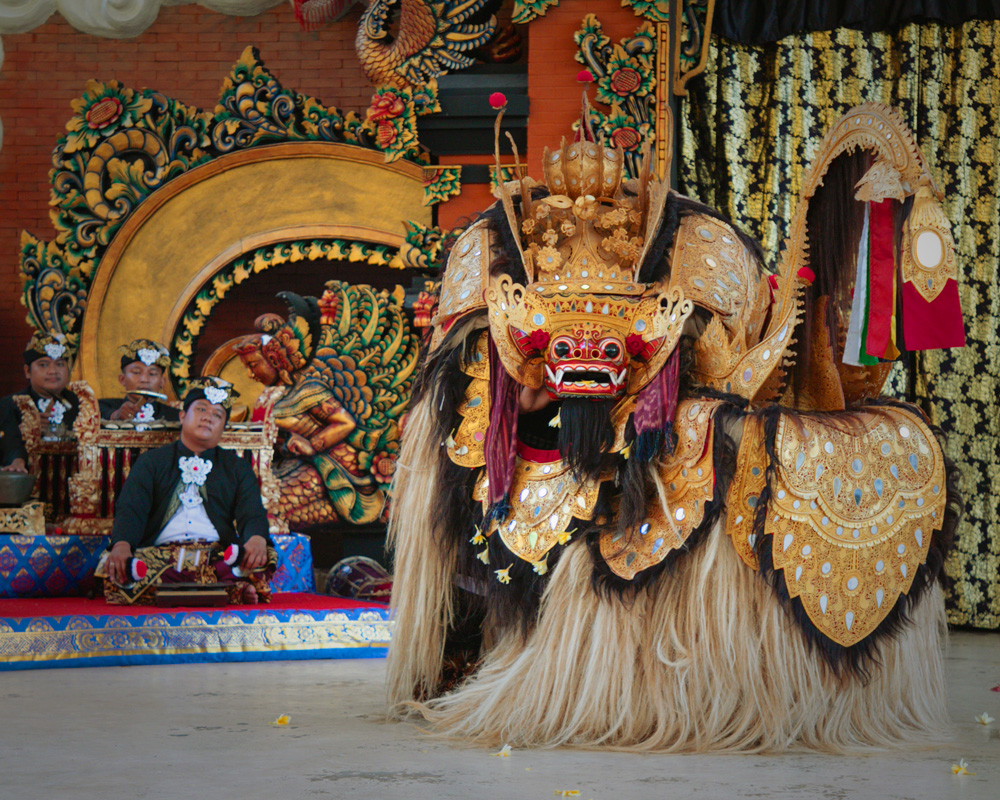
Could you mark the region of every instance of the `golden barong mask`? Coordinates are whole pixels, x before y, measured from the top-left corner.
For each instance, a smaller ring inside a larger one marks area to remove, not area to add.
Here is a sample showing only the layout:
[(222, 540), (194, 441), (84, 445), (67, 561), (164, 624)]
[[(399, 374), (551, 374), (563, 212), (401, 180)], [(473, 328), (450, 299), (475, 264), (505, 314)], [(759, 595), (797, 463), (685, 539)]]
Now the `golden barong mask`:
[(486, 295), (491, 330), (503, 368), (520, 383), (534, 389), (545, 387), (556, 398), (587, 397), (602, 399), (637, 393), (663, 366), (679, 340), (683, 325), (694, 307), (677, 286), (668, 292), (645, 291), (633, 283), (631, 294), (597, 294), (578, 285), (563, 284), (553, 287), (535, 283), (525, 287), (504, 276), (492, 280)]
[[(678, 285), (665, 292), (638, 282), (638, 272), (659, 218), (667, 186), (649, 174), (622, 186), (623, 151), (588, 141), (565, 144), (556, 152), (545, 150), (543, 161), (547, 185), (552, 194), (532, 201), (528, 182), (509, 182), (499, 188), (511, 230), (515, 234), (528, 282), (525, 286), (504, 275), (491, 278), (485, 294), (491, 330), (503, 368), (520, 383), (534, 389), (544, 388), (557, 398), (583, 397), (605, 399), (638, 392), (662, 368), (678, 342), (683, 325), (693, 308)], [(513, 191), (520, 191), (520, 220), (515, 213)]]

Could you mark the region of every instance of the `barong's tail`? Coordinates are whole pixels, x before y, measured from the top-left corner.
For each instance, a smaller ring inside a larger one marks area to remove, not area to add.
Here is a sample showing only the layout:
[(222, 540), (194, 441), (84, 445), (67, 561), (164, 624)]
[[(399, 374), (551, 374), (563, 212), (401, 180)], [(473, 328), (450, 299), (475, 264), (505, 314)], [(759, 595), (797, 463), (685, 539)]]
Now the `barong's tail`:
[[(882, 664), (866, 683), (851, 676), (839, 678), (807, 642), (766, 582), (742, 563), (718, 522), (703, 544), (678, 561), (675, 572), (639, 591), (633, 601), (592, 591), (593, 562), (584, 545), (570, 546), (555, 570), (545, 596), (538, 625), (526, 640), (513, 631), (487, 656), (480, 671), (457, 691), (418, 706), (436, 733), (475, 745), (552, 747), (564, 745), (649, 752), (778, 751), (794, 746), (833, 752), (937, 742), (948, 733), (943, 648), (946, 630), (942, 591), (936, 582), (912, 609), (910, 624), (880, 647)], [(405, 695), (413, 675), (428, 675), (431, 648), (399, 647), (396, 641), (395, 654), (411, 671), (404, 674), (399, 663), (392, 667), (390, 685), (397, 699)], [(421, 641), (402, 625), (401, 634), (413, 642)], [(416, 593), (415, 583), (401, 590)]]
[(388, 662), (387, 695), (390, 717), (406, 716), (405, 701), (433, 695), (440, 679), (446, 632), (451, 624), (455, 550), (443, 544), (435, 520), (435, 502), (438, 497), (439, 453), (433, 442), (439, 438), (434, 405), (434, 392), (430, 392), (413, 409), (408, 419), (395, 477), (388, 531), (389, 548), (395, 548), (395, 574), (391, 601), (394, 623)]

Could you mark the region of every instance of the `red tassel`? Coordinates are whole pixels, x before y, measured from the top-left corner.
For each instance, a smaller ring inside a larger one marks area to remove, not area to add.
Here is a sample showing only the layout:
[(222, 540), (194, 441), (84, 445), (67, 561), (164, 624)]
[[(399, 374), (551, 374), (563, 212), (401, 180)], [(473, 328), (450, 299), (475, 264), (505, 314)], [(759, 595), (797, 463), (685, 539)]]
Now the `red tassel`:
[(488, 481), (488, 503), (492, 505), (504, 499), (508, 493), (512, 482), (516, 459), (517, 423), (519, 410), (518, 403), (521, 385), (507, 374), (491, 338), (489, 350), (490, 388), (490, 420), (484, 444)]
[(888, 199), (883, 201), (870, 203), (870, 239), (869, 280), (870, 290), (867, 338), (864, 349), (868, 355), (884, 359), (890, 340), (893, 309), (893, 290), (895, 277), (894, 224), (896, 201)]
[(654, 378), (640, 391), (633, 420), (637, 436), (648, 431), (667, 431), (675, 416), (678, 402), (679, 384), (679, 352), (676, 348), (668, 359), (666, 364)]

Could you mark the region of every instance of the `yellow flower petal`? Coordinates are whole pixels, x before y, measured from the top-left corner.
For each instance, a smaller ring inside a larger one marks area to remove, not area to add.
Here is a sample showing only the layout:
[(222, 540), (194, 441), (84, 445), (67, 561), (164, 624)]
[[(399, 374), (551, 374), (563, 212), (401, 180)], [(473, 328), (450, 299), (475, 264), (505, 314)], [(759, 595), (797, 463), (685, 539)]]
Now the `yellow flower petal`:
[(983, 712), (983, 713), (975, 717), (975, 721), (983, 725), (988, 725), (996, 720), (991, 716), (990, 716), (988, 712)]
[(968, 764), (965, 759), (960, 759), (959, 764), (952, 764), (952, 772), (956, 775), (967, 775), (973, 776), (977, 775), (968, 771)]
[(489, 564), (489, 549), (487, 548), (478, 554), (477, 556), (480, 561), (485, 564)]
[(511, 565), (504, 569), (500, 570), (495, 570), (495, 573), (499, 582), (503, 584), (510, 584), (510, 579), (509, 572), (513, 565), (512, 563)]
[(558, 790), (554, 792), (555, 796), (569, 797), (581, 795), (579, 790)]
[(491, 754), (492, 756), (503, 757), (508, 757), (511, 755), (512, 749), (509, 744), (505, 744), (500, 751)]
[(269, 724), (276, 725), (285, 726), (289, 724), (291, 719), (290, 715), (285, 714), (278, 716), (278, 718)]

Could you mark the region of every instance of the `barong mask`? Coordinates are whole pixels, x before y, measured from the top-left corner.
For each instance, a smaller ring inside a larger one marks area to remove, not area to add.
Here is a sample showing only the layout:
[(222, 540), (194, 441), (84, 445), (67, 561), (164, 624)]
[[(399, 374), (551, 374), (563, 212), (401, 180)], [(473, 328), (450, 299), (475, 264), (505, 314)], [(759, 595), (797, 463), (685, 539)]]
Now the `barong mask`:
[[(666, 185), (647, 172), (641, 180), (622, 185), (623, 152), (589, 141), (565, 144), (556, 152), (545, 150), (543, 164), (550, 195), (532, 201), (528, 180), (501, 185), (501, 198), (527, 279), (524, 286), (505, 274), (492, 277), (485, 292), (491, 332), (503, 369), (520, 384), (535, 389), (545, 388), (553, 398), (607, 399), (637, 394), (662, 368), (677, 345), (684, 324), (693, 307), (680, 286), (647, 285), (638, 280), (639, 269), (659, 221)], [(513, 192), (520, 191), (520, 222), (515, 212)], [(459, 256), (467, 243), (459, 243)]]

